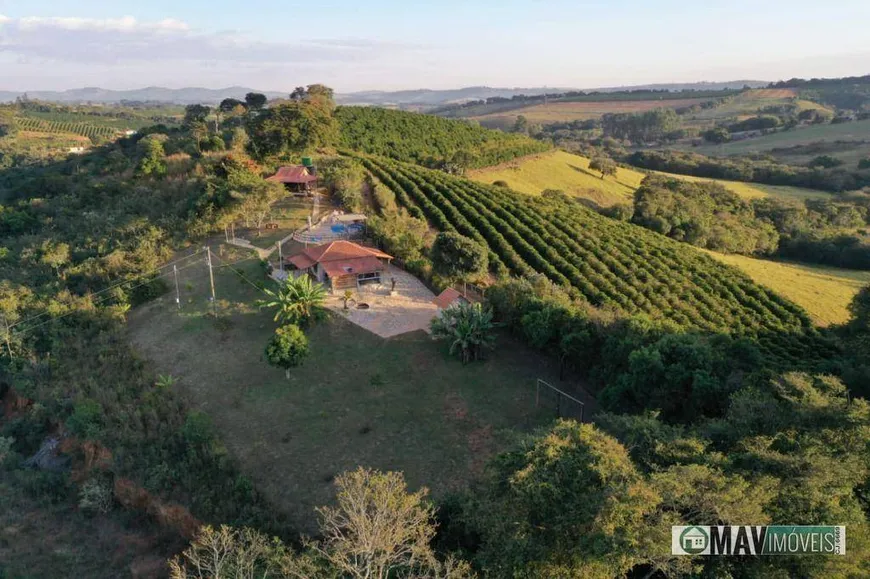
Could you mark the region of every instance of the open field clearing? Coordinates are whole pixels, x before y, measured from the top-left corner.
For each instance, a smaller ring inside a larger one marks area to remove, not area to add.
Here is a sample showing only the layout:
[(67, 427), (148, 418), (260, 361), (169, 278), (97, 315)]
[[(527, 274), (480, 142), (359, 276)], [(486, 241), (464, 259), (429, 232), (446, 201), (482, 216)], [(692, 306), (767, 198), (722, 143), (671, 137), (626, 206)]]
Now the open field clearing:
[(870, 272), (866, 272), (818, 266), (814, 266), (766, 260), (737, 255), (728, 255), (707, 251), (711, 255), (722, 262), (740, 268), (755, 281), (785, 296), (804, 308), (818, 325), (825, 326), (845, 323), (850, 318), (847, 308), (855, 294), (863, 287), (870, 284)]
[[(816, 125), (778, 132), (759, 137), (726, 143), (721, 145), (712, 144), (695, 147), (682, 147), (688, 150), (709, 155), (723, 156), (732, 155), (744, 155), (754, 153), (768, 153), (775, 149), (781, 149), (823, 141), (829, 142), (840, 141), (870, 141), (870, 119), (845, 123)], [(849, 157), (855, 159), (870, 156), (870, 142), (844, 151), (827, 153), (840, 159), (844, 153), (849, 153)], [(774, 152), (775, 155), (784, 159), (790, 155)]]
[(607, 113), (636, 113), (661, 108), (677, 108), (686, 107), (703, 102), (710, 99), (697, 98), (695, 99), (670, 99), (629, 101), (610, 100), (586, 102), (556, 101), (503, 112), (472, 117), (488, 127), (501, 128), (511, 126), (519, 115), (525, 116), (530, 123), (546, 124), (598, 118)]
[[(589, 159), (562, 151), (553, 152), (531, 156), (498, 166), (469, 172), (468, 177), (477, 182), (489, 184), (502, 179), (514, 190), (533, 195), (539, 194), (546, 189), (558, 189), (572, 195), (590, 200), (601, 206), (609, 206), (619, 203), (631, 202), (633, 194), (645, 176), (643, 172), (619, 167), (616, 177), (607, 177), (602, 180), (597, 172), (588, 169)], [(798, 198), (824, 198), (830, 195), (824, 192), (795, 187), (777, 186), (719, 180), (713, 180), (720, 183), (740, 196), (748, 199), (775, 196)], [(708, 181), (712, 180), (697, 177), (668, 174), (674, 177), (689, 181)]]
[(610, 176), (602, 180), (598, 173), (589, 169), (589, 159), (562, 151), (555, 151), (523, 158), (495, 167), (469, 172), (467, 177), (480, 183), (489, 184), (499, 180), (507, 182), (510, 188), (531, 195), (539, 195), (544, 189), (559, 189), (571, 195), (591, 200), (602, 207), (631, 201), (634, 191), (645, 177), (643, 173), (619, 167), (616, 176)]
[[(422, 331), (384, 340), (336, 315), (308, 330), (311, 354), (286, 380), (283, 370), (270, 367), (262, 358), (263, 350), (275, 327), (270, 311), (259, 311), (253, 304), (262, 294), (226, 268), (216, 269), (215, 282), (221, 321), (217, 324), (207, 315), (208, 273), (203, 263), (179, 273), (182, 298), (182, 312), (176, 311), (174, 291), (130, 314), (130, 338), (158, 372), (179, 378), (178, 387), (196, 408), (208, 413), (228, 450), (264, 494), (295, 526), (309, 533), (315, 529), (313, 507), (330, 503), (334, 497), (333, 476), (360, 465), (404, 472), (411, 488), (426, 484), (437, 498), (464, 486), (481, 471), (488, 458), (519, 432), (528, 430), (553, 418), (552, 409), (535, 409), (535, 379), (539, 377), (558, 383), (557, 364), (526, 349), (507, 336), (499, 336), (498, 346), (486, 362), (462, 365)], [(254, 282), (264, 279), (255, 259), (236, 264)], [(228, 263), (246, 257), (234, 248), (219, 258)]]
[(659, 172), (661, 174), (692, 182), (700, 182), (713, 181), (720, 184), (745, 199), (754, 199), (772, 196), (799, 199), (810, 199), (814, 198), (823, 199), (830, 198), (831, 194), (823, 191), (789, 186), (783, 186), (714, 179), (685, 175), (681, 175)]

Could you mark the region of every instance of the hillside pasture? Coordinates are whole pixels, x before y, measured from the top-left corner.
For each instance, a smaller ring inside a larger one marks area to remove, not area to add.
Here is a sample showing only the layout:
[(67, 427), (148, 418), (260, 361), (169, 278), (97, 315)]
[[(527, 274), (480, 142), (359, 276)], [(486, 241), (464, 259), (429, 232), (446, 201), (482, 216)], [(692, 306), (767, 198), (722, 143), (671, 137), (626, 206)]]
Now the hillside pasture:
[(728, 99), (721, 105), (689, 114), (682, 118), (687, 125), (708, 126), (717, 121), (743, 118), (757, 114), (763, 107), (791, 104), (796, 104), (800, 111), (807, 108), (822, 109), (827, 109), (823, 106), (810, 101), (798, 100), (796, 91), (789, 89), (752, 89), (738, 94)]
[(567, 122), (597, 118), (609, 113), (634, 113), (643, 112), (660, 108), (677, 108), (686, 107), (710, 100), (702, 98), (688, 99), (666, 99), (659, 99), (630, 101), (609, 100), (593, 101), (554, 101), (506, 111), (470, 117), (484, 125), (493, 128), (507, 128), (514, 124), (518, 116), (522, 115), (531, 123), (543, 125), (560, 122)]
[(530, 195), (539, 195), (544, 189), (556, 189), (577, 197), (590, 200), (600, 206), (605, 207), (620, 203), (630, 203), (635, 189), (639, 186), (646, 174), (629, 169), (618, 167), (616, 176), (611, 176), (601, 179), (599, 173), (590, 169), (588, 158), (562, 151), (556, 151), (524, 158), (494, 167), (469, 172), (467, 177), (480, 183), (491, 184), (496, 181), (505, 181), (511, 189)]
[[(531, 195), (537, 195), (546, 189), (557, 189), (577, 197), (589, 200), (602, 207), (631, 202), (635, 191), (647, 173), (623, 167), (618, 168), (617, 175), (601, 179), (599, 173), (589, 169), (589, 158), (562, 151), (553, 152), (530, 156), (497, 166), (469, 172), (467, 177), (479, 183), (491, 184), (495, 181), (505, 181), (511, 189)], [(829, 193), (796, 187), (776, 186), (721, 180), (713, 180), (746, 199), (774, 196), (802, 199), (830, 197)], [(688, 181), (712, 181), (708, 179), (690, 176), (667, 174), (672, 177)]]
[(771, 289), (795, 302), (807, 311), (817, 325), (826, 326), (845, 323), (849, 318), (848, 305), (859, 290), (870, 283), (870, 272), (866, 272), (767, 260), (738, 255), (728, 255), (707, 251), (707, 253), (722, 262), (738, 268), (751, 277), (754, 281)]
[(426, 484), (436, 498), (464, 487), (482, 473), (486, 460), (517, 436), (553, 419), (553, 408), (535, 407), (535, 380), (539, 377), (558, 384), (557, 363), (530, 351), (506, 334), (499, 335), (496, 349), (483, 362), (464, 365), (427, 334), (418, 331), (385, 340), (335, 315), (307, 330), (311, 353), (301, 367), (292, 370), (289, 378), (263, 360), (263, 351), (276, 326), (271, 311), (259, 310), (254, 304), (263, 294), (224, 265), (230, 263), (255, 284), (265, 280), (261, 268), (248, 252), (224, 246), (214, 261), (219, 324), (210, 315), (208, 270), (202, 262), (179, 272), (181, 310), (176, 308), (174, 291), (130, 313), (130, 339), (158, 373), (178, 378), (177, 387), (193, 408), (207, 413), (229, 452), (268, 500), (301, 532), (316, 532), (315, 507), (331, 503), (334, 497), (333, 479), (337, 474), (361, 466), (404, 472), (412, 490)]
[[(758, 137), (725, 143), (720, 145), (707, 144), (691, 148), (692, 151), (713, 156), (730, 156), (756, 154), (770, 154), (784, 162), (795, 164), (805, 163), (818, 154), (827, 154), (842, 160), (853, 168), (857, 163), (858, 159), (870, 156), (870, 119), (845, 123), (813, 125), (786, 131), (781, 131)], [(829, 144), (828, 149), (820, 151), (806, 150), (807, 145)], [(843, 147), (831, 146), (837, 143), (851, 141), (851, 145)]]

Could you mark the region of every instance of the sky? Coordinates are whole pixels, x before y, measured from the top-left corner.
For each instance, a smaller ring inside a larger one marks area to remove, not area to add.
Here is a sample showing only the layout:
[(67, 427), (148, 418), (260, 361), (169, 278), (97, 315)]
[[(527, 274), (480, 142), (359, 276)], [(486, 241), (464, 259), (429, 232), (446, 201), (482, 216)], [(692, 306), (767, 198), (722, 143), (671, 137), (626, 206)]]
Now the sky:
[(220, 88), (237, 85), (263, 90), (288, 91), (300, 85), (322, 82), (341, 92), (424, 88), (439, 89), (467, 86), (589, 88), (653, 83), (736, 80), (777, 80), (795, 77), (832, 77), (870, 74), (870, 0), (829, 0), (823, 3), (800, 0), (704, 0), (697, 2), (666, 0), (368, 0), (323, 0), (304, 2), (273, 0), (0, 0), (0, 90), (58, 90), (91, 86), (113, 89), (132, 89), (147, 86)]

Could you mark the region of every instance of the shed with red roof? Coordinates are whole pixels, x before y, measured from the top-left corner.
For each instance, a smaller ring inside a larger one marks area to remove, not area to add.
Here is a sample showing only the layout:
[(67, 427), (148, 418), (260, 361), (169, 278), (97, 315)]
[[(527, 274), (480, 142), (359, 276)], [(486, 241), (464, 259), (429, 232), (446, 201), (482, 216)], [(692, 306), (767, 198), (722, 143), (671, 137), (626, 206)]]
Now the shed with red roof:
[(300, 165), (284, 166), (279, 168), (276, 174), (266, 179), (268, 181), (282, 183), (289, 190), (296, 192), (307, 192), (316, 187), (317, 177), (313, 167), (308, 167)]

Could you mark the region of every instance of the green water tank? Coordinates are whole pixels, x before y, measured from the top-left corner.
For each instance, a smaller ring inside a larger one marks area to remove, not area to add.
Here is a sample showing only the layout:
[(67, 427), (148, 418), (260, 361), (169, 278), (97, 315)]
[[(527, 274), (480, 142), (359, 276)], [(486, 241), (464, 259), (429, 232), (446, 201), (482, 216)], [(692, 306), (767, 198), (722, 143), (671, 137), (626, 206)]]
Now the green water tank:
[(302, 160), (302, 165), (306, 167), (311, 167), (313, 166), (313, 162), (311, 157), (303, 157)]

